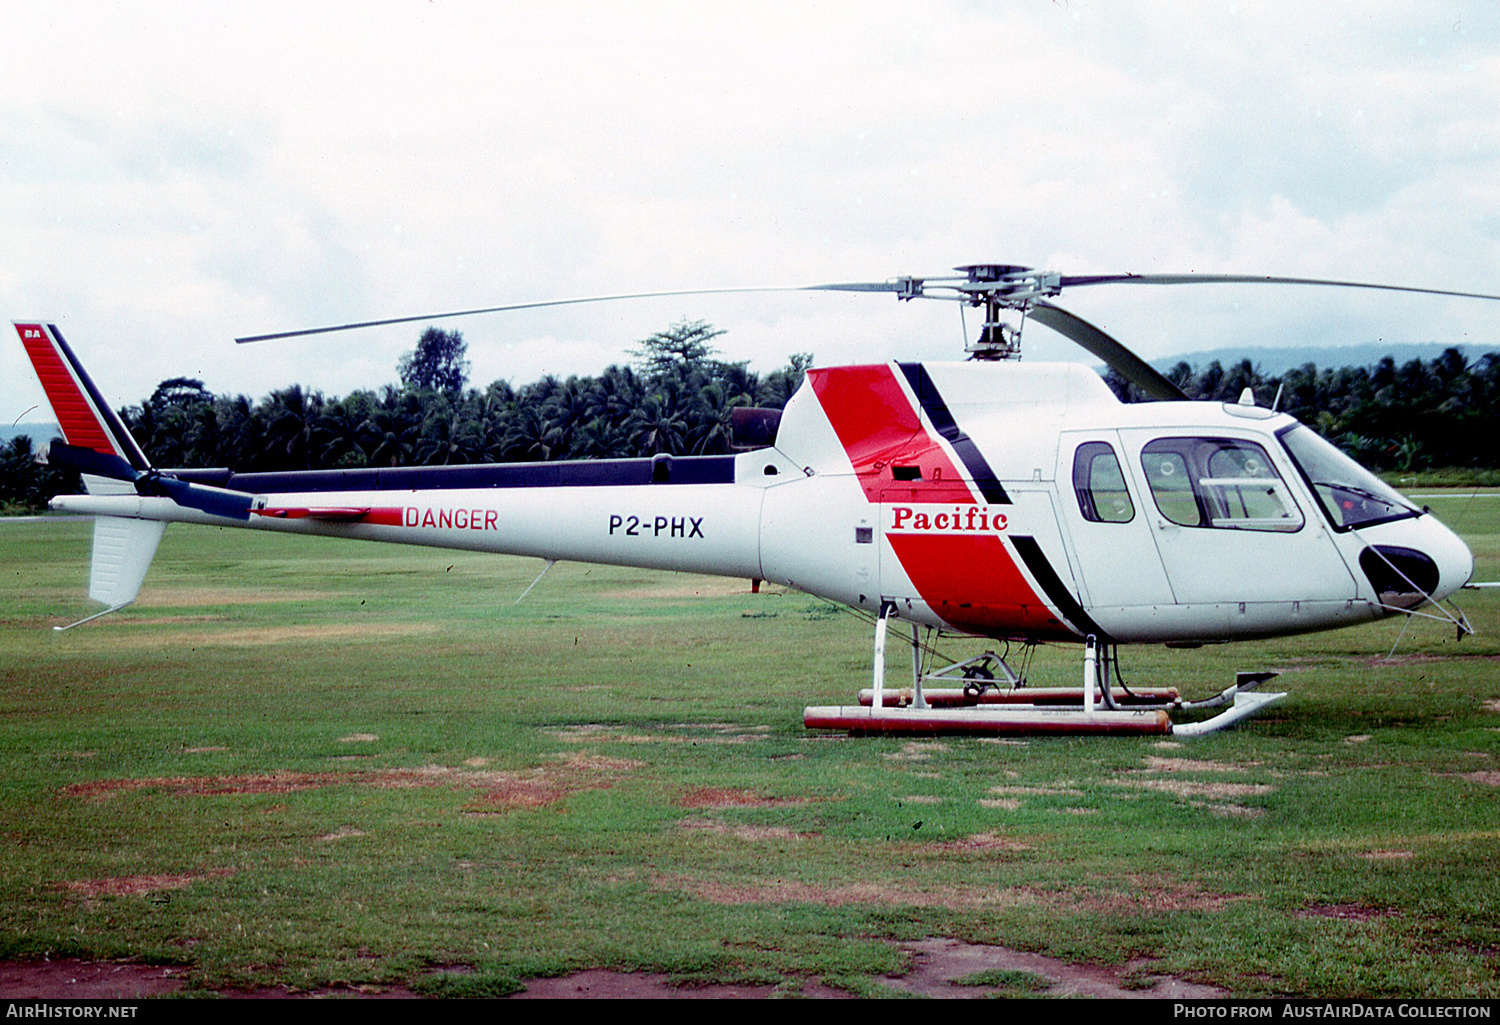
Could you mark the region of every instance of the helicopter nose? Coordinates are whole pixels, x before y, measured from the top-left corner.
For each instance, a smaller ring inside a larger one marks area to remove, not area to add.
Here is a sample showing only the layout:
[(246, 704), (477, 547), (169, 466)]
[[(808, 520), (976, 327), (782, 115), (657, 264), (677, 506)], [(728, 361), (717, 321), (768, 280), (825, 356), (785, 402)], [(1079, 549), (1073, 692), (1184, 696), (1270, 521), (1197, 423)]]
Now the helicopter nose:
[(1368, 544), (1359, 557), (1360, 567), (1373, 586), (1383, 604), (1393, 608), (1412, 609), (1428, 600), (1441, 601), (1467, 584), (1474, 570), (1473, 556), (1466, 544), (1452, 531), (1429, 514), (1367, 530), (1362, 535)]
[(1425, 540), (1426, 550), (1438, 568), (1439, 582), (1432, 595), (1435, 600), (1441, 600), (1456, 592), (1471, 580), (1475, 567), (1472, 552), (1459, 536), (1429, 514), (1421, 518), (1429, 535)]

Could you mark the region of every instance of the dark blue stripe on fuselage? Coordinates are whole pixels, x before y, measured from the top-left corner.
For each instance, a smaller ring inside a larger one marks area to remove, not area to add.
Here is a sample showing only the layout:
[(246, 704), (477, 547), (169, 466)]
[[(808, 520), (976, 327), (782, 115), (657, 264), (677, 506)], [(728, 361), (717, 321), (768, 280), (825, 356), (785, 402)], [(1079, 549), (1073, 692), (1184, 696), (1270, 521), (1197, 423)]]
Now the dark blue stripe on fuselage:
[(935, 428), (952, 446), (989, 504), (1010, 504), (1010, 499), (976, 445), (959, 427), (922, 364), (918, 363), (900, 363), (900, 367), (917, 397), (922, 408)]
[(1090, 617), (1060, 578), (1033, 536), (1012, 536), (1011, 541), (1032, 575), (1042, 587), (1047, 597), (1074, 629), (1086, 636), (1091, 634), (1101, 641), (1112, 644), (1112, 638)]
[[(448, 466), (375, 468), (230, 474), (219, 487), (256, 494), (315, 492), (399, 491), (502, 488), (581, 487), (734, 483), (734, 455), (633, 459), (484, 464)], [(181, 479), (196, 479), (192, 471), (174, 471)]]

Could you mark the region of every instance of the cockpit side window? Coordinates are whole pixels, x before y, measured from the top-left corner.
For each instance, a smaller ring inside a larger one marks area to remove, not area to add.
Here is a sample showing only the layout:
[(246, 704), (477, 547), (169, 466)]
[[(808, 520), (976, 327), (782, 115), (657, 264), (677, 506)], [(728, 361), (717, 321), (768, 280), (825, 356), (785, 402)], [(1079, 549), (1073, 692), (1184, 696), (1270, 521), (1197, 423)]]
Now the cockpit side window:
[(1075, 454), (1073, 473), (1073, 483), (1083, 518), (1094, 522), (1125, 523), (1133, 519), (1135, 511), (1120, 465), (1112, 447), (1104, 442), (1088, 442), (1081, 445)]
[(1182, 526), (1289, 532), (1300, 530), (1305, 520), (1263, 447), (1253, 442), (1221, 438), (1161, 438), (1147, 444), (1142, 451), (1142, 464), (1151, 492), (1163, 517)]

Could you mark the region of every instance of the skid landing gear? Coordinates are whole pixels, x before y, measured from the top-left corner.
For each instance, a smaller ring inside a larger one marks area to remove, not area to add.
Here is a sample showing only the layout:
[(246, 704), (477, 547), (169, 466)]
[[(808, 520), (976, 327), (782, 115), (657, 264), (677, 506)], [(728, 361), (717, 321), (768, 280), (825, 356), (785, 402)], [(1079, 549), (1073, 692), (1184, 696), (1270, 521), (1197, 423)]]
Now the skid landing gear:
[[(872, 687), (859, 693), (857, 706), (810, 706), (804, 709), (804, 725), (812, 729), (844, 729), (851, 733), (1028, 735), (1035, 734), (1114, 734), (1199, 736), (1225, 728), (1287, 696), (1283, 693), (1254, 693), (1256, 686), (1278, 675), (1274, 672), (1239, 673), (1234, 685), (1208, 701), (1183, 702), (1175, 688), (1113, 689), (1115, 646), (1086, 637), (1081, 688), (1030, 688), (1001, 655), (989, 652), (929, 673), (923, 670), (918, 624), (912, 623), (912, 687), (889, 690), (885, 685), (885, 649), (889, 620), (896, 615), (895, 605), (884, 602), (876, 624)], [(1168, 711), (1205, 709), (1224, 706), (1224, 711), (1202, 722), (1173, 724)]]

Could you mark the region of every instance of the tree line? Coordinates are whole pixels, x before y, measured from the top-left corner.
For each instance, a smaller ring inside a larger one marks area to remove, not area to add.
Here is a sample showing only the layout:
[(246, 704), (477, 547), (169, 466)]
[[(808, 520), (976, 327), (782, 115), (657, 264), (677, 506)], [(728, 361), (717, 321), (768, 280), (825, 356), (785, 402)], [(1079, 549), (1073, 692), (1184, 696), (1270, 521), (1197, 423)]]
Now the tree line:
[[(1368, 367), (1317, 368), (1312, 362), (1279, 376), (1264, 376), (1246, 359), (1225, 368), (1216, 360), (1200, 371), (1181, 361), (1165, 374), (1191, 398), (1235, 402), (1248, 386), (1259, 404), (1287, 412), (1315, 430), (1364, 465), (1375, 470), (1407, 472), (1452, 467), (1491, 469), (1500, 467), (1500, 450), (1493, 444), (1500, 421), (1500, 353), (1487, 353), (1471, 363), (1457, 348), (1448, 348), (1433, 360), (1414, 359), (1399, 365), (1389, 356)], [(1141, 395), (1112, 370), (1105, 379), (1123, 401), (1137, 401)]]
[[(711, 341), (724, 332), (700, 321), (679, 323), (640, 342), (631, 365), (612, 365), (597, 376), (545, 377), (518, 388), (500, 379), (481, 389), (468, 387), (466, 346), (460, 333), (428, 328), (397, 366), (401, 383), (333, 398), (295, 384), (256, 401), (244, 396), (214, 396), (198, 379), (176, 378), (162, 382), (147, 400), (118, 412), (154, 466), (164, 467), (228, 467), (238, 472), (628, 457), (670, 454), (718, 454), (730, 451), (730, 410), (740, 406), (781, 408), (800, 384), (813, 356), (798, 353), (782, 368), (762, 375), (720, 358)], [(1181, 361), (1166, 374), (1191, 398), (1234, 402), (1248, 386), (1261, 404), (1288, 412), (1373, 469), (1405, 472), (1436, 467), (1500, 468), (1500, 452), (1493, 443), (1500, 420), (1500, 353), (1488, 353), (1471, 364), (1454, 348), (1434, 359), (1320, 370), (1311, 363), (1278, 377), (1265, 377), (1247, 359), (1227, 368), (1216, 361), (1199, 370)], [(21, 435), (0, 449), (0, 509), (41, 509), (53, 494), (78, 490), (76, 473), (37, 463), (30, 438)], [(1140, 399), (1134, 388), (1111, 370), (1105, 380), (1124, 401)]]
[[(481, 389), (467, 386), (469, 366), (462, 334), (429, 327), (397, 366), (400, 384), (333, 397), (295, 384), (256, 401), (246, 396), (215, 396), (197, 379), (175, 378), (162, 382), (147, 400), (118, 412), (152, 464), (164, 468), (227, 467), (237, 472), (632, 457), (660, 454), (721, 454), (730, 451), (730, 411), (738, 406), (783, 408), (813, 360), (811, 354), (794, 354), (784, 367), (763, 375), (749, 370), (746, 363), (723, 361), (711, 342), (724, 333), (701, 321), (679, 323), (640, 342), (631, 365), (612, 365), (597, 376), (547, 376), (520, 388), (500, 379)], [(20, 436), (0, 451), (0, 506), (41, 509), (51, 495), (77, 489), (77, 476), (57, 467), (38, 466), (30, 437)]]

